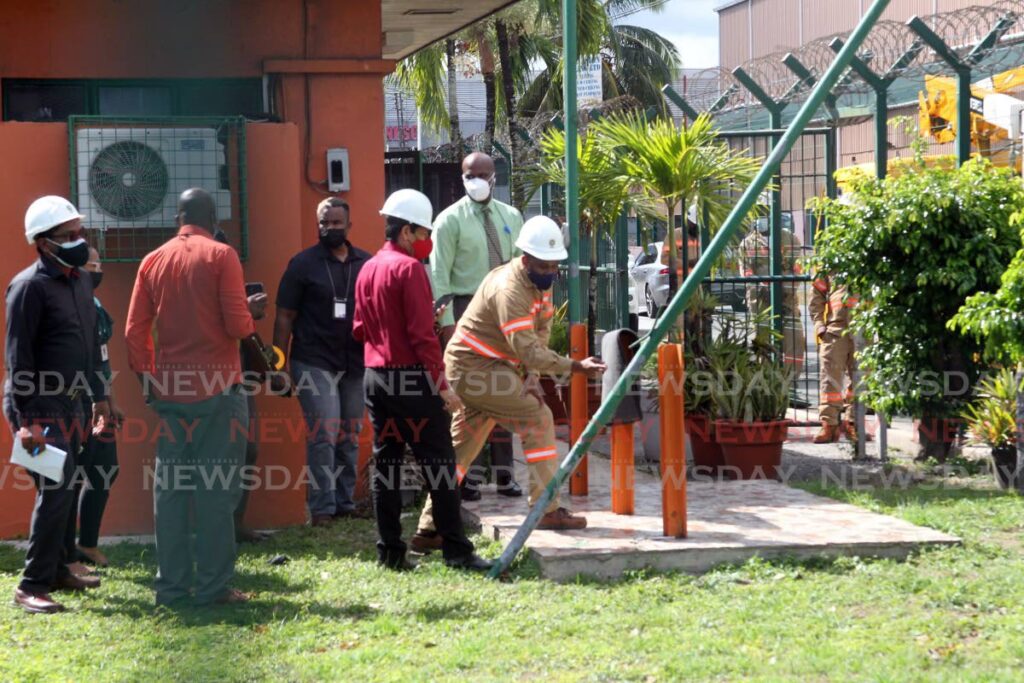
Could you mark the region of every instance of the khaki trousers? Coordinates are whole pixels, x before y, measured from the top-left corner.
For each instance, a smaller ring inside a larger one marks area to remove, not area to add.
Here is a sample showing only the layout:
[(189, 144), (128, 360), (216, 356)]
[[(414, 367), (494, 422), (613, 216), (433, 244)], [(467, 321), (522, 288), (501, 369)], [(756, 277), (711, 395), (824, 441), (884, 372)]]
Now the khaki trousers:
[[(464, 408), (455, 413), (452, 424), (452, 437), (459, 477), (464, 478), (496, 424), (521, 437), (529, 472), (529, 504), (534, 505), (557, 470), (558, 462), (553, 418), (549, 408), (533, 396), (525, 393), (524, 385), (517, 372), (506, 363), (483, 358), (461, 359), (451, 364), (451, 354), (445, 359), (448, 364), (448, 381), (463, 402)], [(429, 498), (419, 520), (419, 531), (435, 531), (431, 502)], [(552, 511), (560, 507), (557, 493), (545, 511)]]
[(820, 340), (819, 354), (820, 366), (820, 395), (819, 420), (832, 425), (838, 424), (840, 419), (852, 421), (853, 414), (854, 343), (850, 334), (826, 333)]

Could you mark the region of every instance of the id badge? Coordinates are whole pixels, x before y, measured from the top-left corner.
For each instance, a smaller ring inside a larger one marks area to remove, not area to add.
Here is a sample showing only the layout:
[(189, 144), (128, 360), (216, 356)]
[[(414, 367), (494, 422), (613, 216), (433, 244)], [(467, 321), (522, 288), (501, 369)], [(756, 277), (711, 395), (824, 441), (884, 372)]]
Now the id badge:
[(101, 359), (104, 363), (109, 360), (109, 356), (107, 344), (102, 344), (100, 348), (101, 355)]
[(347, 316), (347, 301), (343, 299), (334, 299), (334, 319), (339, 320), (344, 320)]

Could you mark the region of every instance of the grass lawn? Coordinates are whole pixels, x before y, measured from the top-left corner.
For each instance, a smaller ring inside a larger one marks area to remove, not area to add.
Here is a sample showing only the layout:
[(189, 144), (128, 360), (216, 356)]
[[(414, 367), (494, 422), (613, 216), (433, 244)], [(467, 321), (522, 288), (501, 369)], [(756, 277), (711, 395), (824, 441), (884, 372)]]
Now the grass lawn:
[[(0, 606), (0, 680), (465, 680), (800, 680), (1022, 680), (1024, 666), (1024, 499), (977, 486), (973, 488), (848, 493), (832, 489), (824, 493), (961, 536), (963, 547), (925, 552), (905, 563), (852, 559), (819, 563), (753, 562), (697, 577), (682, 575), (633, 575), (619, 582), (558, 585), (539, 579), (529, 561), (518, 565), (509, 583), (448, 571), (436, 558), (401, 576), (378, 569), (373, 562), (373, 526), (369, 521), (345, 522), (330, 529), (294, 529), (241, 553), (237, 587), (257, 594), (250, 605), (171, 612), (153, 608), (154, 551), (151, 546), (120, 545), (108, 553), (117, 567), (105, 571), (103, 588), (85, 595), (61, 595), (72, 612), (57, 616), (28, 615), (7, 604)], [(0, 594), (6, 604), (15, 586), (23, 555), (8, 546), (0, 546)], [(270, 566), (267, 560), (280, 552), (292, 558), (285, 566)], [(482, 544), (484, 554), (496, 556), (497, 544)]]

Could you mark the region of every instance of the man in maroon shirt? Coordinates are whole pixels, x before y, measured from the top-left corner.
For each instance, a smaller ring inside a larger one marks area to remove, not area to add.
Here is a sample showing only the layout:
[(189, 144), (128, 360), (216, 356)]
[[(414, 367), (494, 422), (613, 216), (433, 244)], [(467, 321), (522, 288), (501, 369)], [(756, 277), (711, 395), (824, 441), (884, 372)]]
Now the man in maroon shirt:
[(435, 336), (431, 284), (422, 262), (431, 251), (430, 228), (433, 211), (429, 199), (419, 191), (399, 190), (389, 197), (380, 212), (386, 218), (386, 244), (362, 267), (356, 283), (353, 338), (364, 342), (365, 369), (364, 382), (365, 399), (374, 431), (374, 467), (372, 490), (379, 537), (377, 545), (380, 564), (393, 569), (409, 569), (401, 526), (401, 473), (405, 444), (410, 446), (423, 471), (430, 490), (437, 530), (443, 541), (442, 550), (447, 565), (484, 572), (491, 563), (477, 556), (462, 527), (455, 458), (450, 429), (450, 414), (462, 404), (446, 383), (439, 339)]
[[(245, 294), (242, 268), (235, 250), (213, 239), (216, 222), (214, 198), (202, 189), (191, 189), (182, 194), (178, 206), (179, 234), (142, 259), (133, 291), (125, 331), (130, 367), (139, 375), (147, 401), (160, 417), (157, 447), (154, 498), (157, 557), (156, 604), (170, 604), (189, 597), (194, 585), (196, 603), (245, 602), (247, 596), (230, 588), (236, 554), (234, 520), (246, 450), (247, 401), (241, 390), (240, 340), (256, 332)], [(190, 514), (194, 510), (196, 563), (193, 567)]]

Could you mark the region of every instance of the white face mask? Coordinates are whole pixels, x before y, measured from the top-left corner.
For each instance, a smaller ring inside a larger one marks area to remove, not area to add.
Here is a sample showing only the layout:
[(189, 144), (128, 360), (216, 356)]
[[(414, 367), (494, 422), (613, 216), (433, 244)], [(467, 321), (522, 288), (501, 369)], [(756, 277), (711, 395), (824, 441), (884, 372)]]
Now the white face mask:
[(487, 200), (491, 194), (491, 182), (480, 178), (473, 178), (469, 179), (464, 179), (464, 186), (467, 194), (473, 201), (482, 202)]

